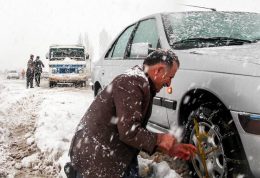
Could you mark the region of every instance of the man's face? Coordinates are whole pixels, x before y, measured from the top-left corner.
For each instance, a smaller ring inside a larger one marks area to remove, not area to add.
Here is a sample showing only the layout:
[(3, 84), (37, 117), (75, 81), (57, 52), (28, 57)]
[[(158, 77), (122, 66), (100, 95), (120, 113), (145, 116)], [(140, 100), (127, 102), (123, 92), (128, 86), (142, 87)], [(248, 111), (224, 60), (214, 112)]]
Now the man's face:
[(157, 94), (163, 87), (167, 87), (171, 85), (171, 81), (178, 69), (178, 66), (174, 61), (172, 67), (169, 67), (164, 64), (156, 64), (154, 71), (152, 74), (152, 79), (155, 86)]

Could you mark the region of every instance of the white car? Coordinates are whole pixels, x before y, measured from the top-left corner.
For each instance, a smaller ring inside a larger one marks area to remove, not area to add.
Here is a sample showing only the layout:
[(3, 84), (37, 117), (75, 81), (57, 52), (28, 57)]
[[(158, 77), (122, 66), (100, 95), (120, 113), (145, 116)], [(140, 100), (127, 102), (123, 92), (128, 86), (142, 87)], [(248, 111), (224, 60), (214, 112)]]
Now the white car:
[(15, 70), (11, 70), (7, 72), (7, 79), (19, 79), (20, 78), (19, 73)]
[(173, 49), (179, 58), (181, 66), (172, 82), (173, 93), (169, 94), (163, 89), (154, 99), (153, 112), (148, 127), (154, 130), (167, 132), (176, 128), (184, 127), (183, 142), (194, 144), (199, 150), (197, 155), (191, 160), (190, 165), (192, 172), (192, 177), (202, 177), (225, 178), (238, 177), (242, 175), (248, 175), (245, 177), (260, 177), (260, 42), (260, 13), (200, 11), (196, 12), (161, 13), (146, 17), (130, 25), (121, 32), (95, 66), (92, 71), (92, 82), (95, 95), (108, 84), (116, 75), (124, 73), (125, 70), (143, 62), (148, 53), (156, 48)]

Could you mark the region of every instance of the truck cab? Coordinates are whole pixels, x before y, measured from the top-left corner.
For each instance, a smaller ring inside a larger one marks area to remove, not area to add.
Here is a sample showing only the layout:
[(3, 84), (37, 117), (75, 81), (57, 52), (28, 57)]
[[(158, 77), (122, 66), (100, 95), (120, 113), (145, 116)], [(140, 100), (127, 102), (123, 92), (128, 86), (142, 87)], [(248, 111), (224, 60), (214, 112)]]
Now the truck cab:
[(53, 87), (57, 85), (59, 83), (72, 83), (76, 85), (85, 86), (86, 86), (87, 77), (88, 71), (87, 61), (89, 58), (88, 52), (87, 54), (83, 45), (54, 45), (50, 46), (49, 51), (46, 56), (47, 59), (49, 59), (49, 87)]

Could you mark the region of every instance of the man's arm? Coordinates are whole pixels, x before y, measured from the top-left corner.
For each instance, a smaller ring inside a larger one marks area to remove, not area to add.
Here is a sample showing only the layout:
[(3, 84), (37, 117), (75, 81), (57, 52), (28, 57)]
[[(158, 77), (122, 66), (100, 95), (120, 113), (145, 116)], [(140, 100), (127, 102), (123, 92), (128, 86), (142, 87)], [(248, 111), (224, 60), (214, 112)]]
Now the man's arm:
[(142, 124), (144, 117), (142, 114), (144, 107), (144, 103), (145, 92), (149, 92), (149, 88), (147, 86), (143, 87), (144, 80), (134, 77), (131, 78), (127, 77), (125, 81), (123, 78), (114, 84), (113, 89), (113, 93), (114, 101), (116, 108), (116, 113), (119, 120), (117, 124), (120, 140), (128, 145), (141, 150), (145, 150), (146, 152), (153, 153), (157, 142), (157, 134), (153, 133), (142, 127)]
[(44, 67), (44, 65), (42, 61), (41, 62), (42, 67)]
[(142, 127), (141, 124), (143, 120), (142, 112), (145, 93), (149, 92), (149, 88), (145, 85), (139, 81), (133, 80), (120, 80), (113, 88), (113, 93), (116, 109), (118, 120), (119, 118), (117, 125), (121, 141), (133, 147), (138, 149), (143, 150), (151, 154), (155, 151), (162, 152), (171, 156), (176, 157), (187, 160), (194, 156), (197, 148), (190, 144), (184, 144), (178, 143), (175, 137), (169, 134), (161, 134), (153, 133)]

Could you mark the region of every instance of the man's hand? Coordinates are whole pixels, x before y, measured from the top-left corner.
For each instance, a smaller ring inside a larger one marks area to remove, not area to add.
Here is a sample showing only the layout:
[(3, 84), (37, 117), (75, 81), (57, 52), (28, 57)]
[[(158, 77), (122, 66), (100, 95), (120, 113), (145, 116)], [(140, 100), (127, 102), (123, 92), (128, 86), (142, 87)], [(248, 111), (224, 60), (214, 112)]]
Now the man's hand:
[(191, 144), (185, 144), (177, 143), (177, 141), (175, 137), (169, 134), (158, 134), (157, 141), (157, 150), (163, 153), (167, 154), (172, 157), (176, 157), (175, 156), (181, 159), (188, 160), (192, 158), (196, 153), (197, 150), (195, 146)]
[(196, 149), (197, 150), (195, 146), (191, 144), (183, 144), (177, 143), (173, 145), (169, 151), (169, 155), (172, 157), (176, 157), (175, 156), (182, 159), (187, 160), (191, 159), (196, 153)]
[(162, 152), (166, 154), (169, 154), (169, 152), (173, 145), (175, 145), (176, 141), (176, 138), (169, 134), (158, 134), (157, 139), (157, 147), (158, 151)]

